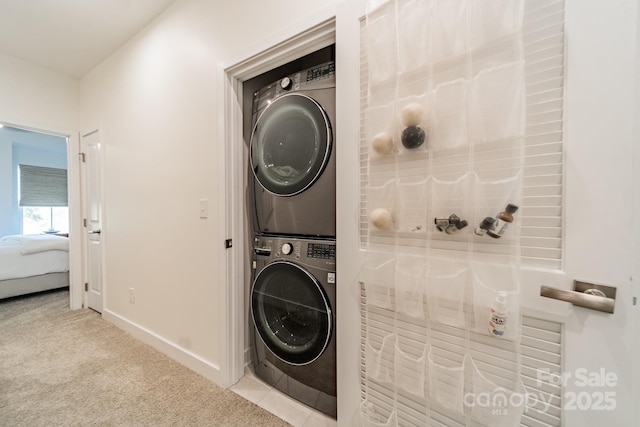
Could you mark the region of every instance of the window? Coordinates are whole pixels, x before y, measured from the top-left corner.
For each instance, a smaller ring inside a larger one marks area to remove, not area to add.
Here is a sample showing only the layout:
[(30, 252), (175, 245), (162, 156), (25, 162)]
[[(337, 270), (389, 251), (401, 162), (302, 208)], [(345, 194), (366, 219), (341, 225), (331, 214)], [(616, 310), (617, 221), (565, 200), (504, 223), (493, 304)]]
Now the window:
[(38, 234), (43, 232), (47, 233), (49, 232), (68, 233), (69, 229), (69, 222), (68, 207), (21, 207), (22, 215), (22, 234)]
[(20, 164), (19, 169), (19, 204), (22, 214), (22, 233), (29, 234), (62, 232), (68, 233), (69, 224), (67, 186), (67, 169), (62, 169)]

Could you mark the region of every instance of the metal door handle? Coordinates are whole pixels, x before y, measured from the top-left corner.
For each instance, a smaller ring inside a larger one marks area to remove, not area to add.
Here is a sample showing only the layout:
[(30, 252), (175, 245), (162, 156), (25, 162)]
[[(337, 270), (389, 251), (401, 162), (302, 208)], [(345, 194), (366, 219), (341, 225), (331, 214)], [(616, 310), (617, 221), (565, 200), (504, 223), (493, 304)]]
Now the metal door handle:
[(568, 302), (574, 305), (608, 313), (614, 313), (616, 288), (611, 286), (597, 285), (579, 281), (574, 281), (574, 291), (560, 289), (542, 285), (540, 289), (540, 295), (544, 297), (551, 298)]
[(101, 234), (101, 230), (90, 230), (92, 231), (88, 231), (88, 234)]

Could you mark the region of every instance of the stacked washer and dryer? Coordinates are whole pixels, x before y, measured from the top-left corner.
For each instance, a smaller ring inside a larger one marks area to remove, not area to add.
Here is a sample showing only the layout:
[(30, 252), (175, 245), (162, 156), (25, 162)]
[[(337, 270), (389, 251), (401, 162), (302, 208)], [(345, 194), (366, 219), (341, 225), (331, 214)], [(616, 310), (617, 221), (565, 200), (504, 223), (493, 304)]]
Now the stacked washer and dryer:
[(253, 99), (249, 166), (251, 170), (249, 207), (253, 224), (252, 282), (250, 292), (250, 306), (253, 325), (253, 365), (256, 376), (297, 400), (336, 418), (336, 190), (334, 125), (335, 121), (335, 67), (333, 62), (327, 62), (281, 78), (256, 92)]

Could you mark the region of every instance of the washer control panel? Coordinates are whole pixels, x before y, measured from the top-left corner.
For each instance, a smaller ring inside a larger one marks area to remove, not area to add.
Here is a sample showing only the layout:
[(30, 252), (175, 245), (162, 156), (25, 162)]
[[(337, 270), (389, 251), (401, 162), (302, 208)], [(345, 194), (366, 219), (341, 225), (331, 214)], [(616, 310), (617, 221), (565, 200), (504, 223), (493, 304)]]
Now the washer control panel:
[(306, 265), (335, 270), (336, 256), (336, 246), (335, 241), (331, 240), (310, 239), (276, 236), (256, 236), (254, 240), (254, 252), (255, 260), (262, 258), (291, 260), (300, 262)]
[(307, 252), (306, 254), (308, 258), (317, 258), (322, 259), (335, 260), (336, 252), (335, 244), (325, 243), (308, 243), (307, 248)]

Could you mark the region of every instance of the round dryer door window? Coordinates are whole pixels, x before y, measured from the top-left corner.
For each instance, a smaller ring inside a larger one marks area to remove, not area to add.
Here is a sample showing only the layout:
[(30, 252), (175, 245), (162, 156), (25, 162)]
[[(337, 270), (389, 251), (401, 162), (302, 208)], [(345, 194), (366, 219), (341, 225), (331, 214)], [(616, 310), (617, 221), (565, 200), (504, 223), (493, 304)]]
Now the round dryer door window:
[(265, 345), (280, 359), (290, 364), (301, 365), (313, 362), (324, 352), (329, 342), (332, 331), (332, 314), (327, 298), (319, 283), (310, 273), (294, 264), (282, 261), (277, 261), (270, 264), (258, 273), (253, 285), (251, 297), (251, 309), (255, 327)]
[(313, 184), (322, 173), (328, 161), (332, 143), (332, 132), (330, 122), (322, 106), (313, 99), (302, 94), (290, 93), (276, 99), (259, 116), (251, 137), (250, 152), (251, 166), (255, 177), (264, 189), (278, 196), (292, 196), (302, 192)]

